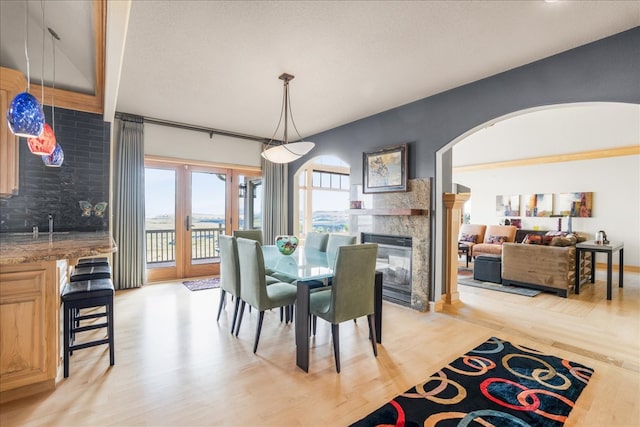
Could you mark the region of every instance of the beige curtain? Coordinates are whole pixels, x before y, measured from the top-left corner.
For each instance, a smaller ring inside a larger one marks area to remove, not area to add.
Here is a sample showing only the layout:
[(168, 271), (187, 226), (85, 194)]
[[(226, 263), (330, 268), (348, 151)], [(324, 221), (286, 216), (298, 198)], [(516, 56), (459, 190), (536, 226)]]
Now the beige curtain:
[(113, 264), (113, 276), (115, 289), (123, 289), (139, 287), (144, 284), (146, 277), (145, 255), (146, 251), (145, 239), (144, 154), (144, 139), (142, 118), (125, 118), (119, 121), (119, 135), (116, 135), (116, 142), (114, 176), (114, 223), (113, 234), (118, 250), (114, 255)]
[(288, 234), (287, 223), (288, 217), (287, 213), (288, 205), (288, 165), (269, 162), (263, 158), (262, 161), (262, 177), (264, 189), (263, 202), (263, 230), (264, 244), (274, 244), (276, 235)]

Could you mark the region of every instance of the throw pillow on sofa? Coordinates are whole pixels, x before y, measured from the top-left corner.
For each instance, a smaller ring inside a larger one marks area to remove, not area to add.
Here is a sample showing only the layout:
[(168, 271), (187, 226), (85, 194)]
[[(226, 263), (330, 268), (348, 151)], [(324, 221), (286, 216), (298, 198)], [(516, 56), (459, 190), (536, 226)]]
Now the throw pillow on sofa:
[(521, 243), (526, 244), (542, 244), (542, 236), (534, 234), (527, 234)]
[(461, 233), (459, 241), (461, 242), (465, 242), (476, 243), (478, 235), (477, 234)]
[(507, 241), (507, 236), (490, 235), (488, 238), (486, 243), (492, 244), (496, 244), (501, 245), (505, 242)]
[(557, 236), (553, 237), (550, 246), (558, 246), (562, 247), (571, 246), (575, 245), (577, 243), (577, 239), (574, 235), (570, 234), (566, 235), (568, 236)]

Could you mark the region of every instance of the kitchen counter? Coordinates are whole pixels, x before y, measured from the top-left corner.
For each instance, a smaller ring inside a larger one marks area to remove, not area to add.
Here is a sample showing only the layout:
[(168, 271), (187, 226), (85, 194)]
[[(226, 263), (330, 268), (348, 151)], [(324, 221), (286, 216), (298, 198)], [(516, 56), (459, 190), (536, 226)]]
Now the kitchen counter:
[(64, 259), (74, 259), (98, 255), (117, 251), (117, 247), (112, 237), (107, 232), (55, 232), (51, 234), (46, 233), (39, 233), (37, 238), (30, 233), (8, 233), (0, 234), (0, 265), (12, 265), (43, 261), (54, 261)]
[(61, 364), (60, 349), (60, 292), (68, 280), (69, 266), (74, 264), (77, 258), (86, 257), (115, 252), (117, 248), (111, 236), (104, 232), (59, 232), (51, 234), (41, 232), (36, 238), (30, 233), (12, 233), (0, 234), (0, 326), (3, 348), (0, 357), (0, 403), (12, 400), (55, 388)]

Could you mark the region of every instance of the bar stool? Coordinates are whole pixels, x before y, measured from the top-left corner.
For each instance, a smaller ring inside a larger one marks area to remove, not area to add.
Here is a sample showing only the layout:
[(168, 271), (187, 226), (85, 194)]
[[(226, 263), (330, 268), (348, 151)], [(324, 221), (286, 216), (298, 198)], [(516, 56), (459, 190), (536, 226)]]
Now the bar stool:
[(97, 257), (93, 258), (85, 258), (79, 259), (76, 265), (76, 267), (99, 266), (108, 266), (110, 265), (109, 260), (107, 257)]
[(109, 265), (97, 265), (95, 266), (89, 265), (85, 266), (77, 266), (74, 270), (70, 277), (71, 282), (99, 279), (111, 279), (111, 269)]
[[(111, 279), (95, 279), (67, 283), (62, 292), (61, 298), (63, 306), (64, 374), (64, 378), (69, 377), (69, 359), (75, 350), (106, 344), (109, 344), (110, 362), (111, 367), (115, 362), (114, 351), (114, 318), (113, 314), (114, 308), (114, 287)], [(107, 338), (75, 344), (75, 337), (76, 333), (93, 330), (107, 328)], [(106, 316), (106, 323), (89, 324), (83, 326), (79, 323), (84, 320), (101, 318)], [(80, 309), (102, 307), (106, 310), (95, 313), (80, 315)]]
[[(90, 280), (105, 279), (111, 279), (111, 270), (107, 257), (101, 258), (92, 258), (80, 259), (76, 265), (73, 272), (70, 276), (70, 282), (74, 282)], [(73, 311), (73, 317), (75, 320), (75, 326), (79, 326), (79, 318), (81, 314), (79, 308)]]

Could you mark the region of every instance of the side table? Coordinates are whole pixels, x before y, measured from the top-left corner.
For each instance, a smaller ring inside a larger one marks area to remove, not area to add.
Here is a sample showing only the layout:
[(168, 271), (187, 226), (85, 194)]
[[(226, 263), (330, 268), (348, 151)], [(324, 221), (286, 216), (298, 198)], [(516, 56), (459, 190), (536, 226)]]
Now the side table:
[(595, 283), (595, 254), (599, 252), (607, 254), (607, 300), (612, 300), (612, 260), (614, 252), (619, 252), (619, 288), (623, 288), (624, 248), (624, 242), (610, 242), (606, 244), (596, 244), (595, 240), (591, 240), (576, 244), (576, 276), (575, 293), (579, 295), (580, 279), (580, 256), (582, 252), (591, 252), (592, 256), (591, 271), (591, 283)]
[(466, 268), (470, 267), (469, 266), (469, 262), (470, 258), (469, 249), (470, 249), (468, 245), (464, 243), (459, 242), (458, 245), (458, 255), (464, 255), (466, 258)]

